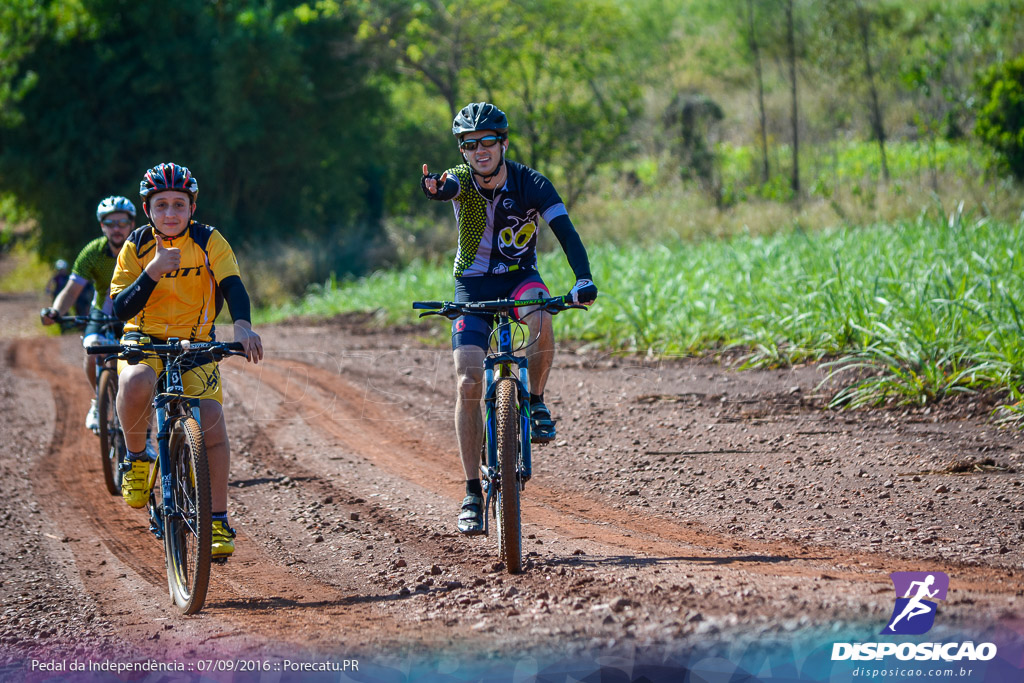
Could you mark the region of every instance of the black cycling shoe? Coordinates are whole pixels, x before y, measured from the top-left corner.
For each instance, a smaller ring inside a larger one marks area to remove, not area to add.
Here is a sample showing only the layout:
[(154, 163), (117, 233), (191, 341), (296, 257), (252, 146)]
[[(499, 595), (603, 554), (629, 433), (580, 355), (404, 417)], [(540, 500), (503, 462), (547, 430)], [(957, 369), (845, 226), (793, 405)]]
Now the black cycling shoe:
[(463, 501), (457, 525), (459, 532), (466, 535), (478, 535), (483, 533), (483, 523), (482, 519), (483, 505), (483, 501), (482, 497), (474, 495), (467, 495)]
[(544, 403), (535, 403), (531, 408), (531, 442), (536, 443), (546, 443), (554, 440), (556, 435), (555, 423), (549, 410)]

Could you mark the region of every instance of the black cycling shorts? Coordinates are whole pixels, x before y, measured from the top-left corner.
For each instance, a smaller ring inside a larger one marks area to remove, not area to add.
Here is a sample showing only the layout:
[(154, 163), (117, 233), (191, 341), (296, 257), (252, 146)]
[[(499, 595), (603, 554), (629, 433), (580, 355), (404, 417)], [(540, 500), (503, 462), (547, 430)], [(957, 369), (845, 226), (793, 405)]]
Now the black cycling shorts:
[[(522, 270), (495, 275), (455, 277), (455, 301), (459, 302), (509, 299), (518, 300), (524, 298), (524, 293), (529, 290), (539, 288), (549, 296), (548, 289), (539, 274), (533, 270)], [(463, 315), (452, 322), (452, 350), (465, 345), (477, 346), (486, 350), (494, 320), (494, 315)]]

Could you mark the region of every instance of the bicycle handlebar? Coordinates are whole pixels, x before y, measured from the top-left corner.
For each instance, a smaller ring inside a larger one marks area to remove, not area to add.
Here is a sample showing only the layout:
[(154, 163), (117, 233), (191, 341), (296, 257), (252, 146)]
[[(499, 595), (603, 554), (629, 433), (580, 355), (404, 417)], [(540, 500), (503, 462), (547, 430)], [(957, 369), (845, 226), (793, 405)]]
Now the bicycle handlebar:
[(553, 315), (566, 310), (573, 309), (589, 310), (585, 305), (571, 303), (564, 295), (550, 298), (518, 300), (505, 299), (489, 301), (464, 302), (418, 301), (412, 304), (414, 309), (436, 309), (426, 311), (418, 316), (438, 315), (454, 320), (462, 315), (472, 313), (510, 313), (513, 308), (535, 306)]
[(86, 352), (91, 355), (110, 354), (116, 354), (119, 359), (139, 362), (147, 353), (165, 357), (192, 354), (209, 354), (216, 360), (229, 356), (245, 356), (244, 346), (239, 342), (191, 342), (187, 340), (180, 340), (173, 343), (159, 344), (123, 344), (99, 345), (87, 347)]
[(90, 316), (72, 316), (56, 314), (51, 316), (47, 313), (52, 309), (44, 308), (40, 312), (40, 317), (47, 317), (51, 319), (56, 323), (70, 325), (86, 325), (92, 322), (107, 325), (119, 324), (124, 322), (115, 317), (106, 316), (94, 318)]

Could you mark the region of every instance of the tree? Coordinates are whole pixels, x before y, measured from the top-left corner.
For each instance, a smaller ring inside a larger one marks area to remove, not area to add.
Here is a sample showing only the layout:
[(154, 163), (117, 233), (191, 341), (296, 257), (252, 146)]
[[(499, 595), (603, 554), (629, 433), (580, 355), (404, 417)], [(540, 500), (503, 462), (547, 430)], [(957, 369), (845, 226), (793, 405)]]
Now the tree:
[(885, 182), (889, 182), (889, 172), (886, 154), (885, 143), (886, 137), (883, 114), (875, 74), (875, 70), (872, 60), (871, 17), (866, 10), (862, 0), (856, 0), (855, 4), (856, 14), (856, 22), (859, 29), (861, 51), (864, 62), (864, 73), (870, 97), (870, 118), (872, 131), (879, 147), (882, 176)]
[(1013, 60), (993, 66), (980, 77), (978, 84), (978, 109), (975, 132), (984, 143), (993, 148), (1001, 162), (1020, 180), (1024, 180), (1024, 55)]
[(759, 38), (758, 23), (755, 18), (756, 14), (755, 0), (745, 0), (745, 23), (741, 24), (740, 29), (743, 40), (749, 52), (749, 56), (754, 69), (757, 91), (759, 134), (761, 150), (761, 161), (760, 174), (762, 183), (767, 183), (770, 178), (767, 139), (767, 119), (764, 94), (764, 78), (762, 66), (761, 49)]
[(792, 155), (791, 186), (795, 199), (799, 203), (801, 194), (799, 156), (799, 131), (797, 79), (797, 49), (794, 13), (794, 0), (785, 0), (787, 61), (789, 69), (790, 91), (792, 143)]
[(641, 76), (638, 65), (626, 46), (633, 34), (630, 14), (613, 0), (569, 1), (555, 4), (546, 0), (522, 0), (507, 8), (511, 12), (501, 41), (490, 46), (490, 58), (482, 61), (468, 74), (479, 92), (500, 100), (513, 118), (512, 140), (517, 157), (547, 173), (557, 173), (565, 201), (571, 205), (581, 196), (599, 166), (622, 154), (622, 145), (639, 109)]
[(567, 204), (577, 201), (598, 165), (613, 158), (629, 128), (639, 99), (638, 62), (625, 58), (631, 37), (631, 14), (613, 0), (548, 2), (542, 0), (431, 0), (419, 3), (392, 1), (360, 4), (364, 13), (364, 31), (397, 65), (399, 87), (408, 87), (410, 79), (444, 100), (451, 116), (469, 101), (491, 100), (510, 115), (513, 157), (558, 177)]
[(10, 191), (37, 216), (44, 247), (75, 246), (95, 231), (94, 206), (100, 197), (114, 193), (136, 197), (139, 179), (146, 168), (169, 159), (192, 167), (200, 182), (198, 219), (213, 222), (241, 243), (301, 232), (319, 237), (344, 235), (357, 240), (356, 225), (374, 224), (384, 211), (369, 189), (380, 184), (373, 161), (380, 144), (364, 127), (386, 108), (382, 94), (369, 84), (359, 51), (342, 49), (353, 42), (359, 23), (329, 2), (312, 9), (301, 3), (210, 3), (203, 0), (181, 0), (170, 5), (113, 0), (85, 0), (83, 6), (93, 21), (93, 29), (66, 40), (47, 35), (22, 61), (18, 74), (39, 73), (38, 80), (16, 106), (23, 121), (0, 130), (0, 191)]
[(37, 43), (53, 29), (49, 10), (52, 3), (43, 3), (32, 0), (8, 0), (0, 5), (0, 124), (17, 124), (20, 120), (16, 105), (32, 87), (39, 74), (21, 68), (22, 61), (31, 53)]
[(392, 61), (400, 74), (421, 81), (443, 99), (452, 118), (466, 103), (466, 72), (475, 68), (480, 61), (490, 58), (490, 49), (508, 29), (515, 30), (508, 13), (515, 8), (509, 0), (428, 0), (411, 4), (406, 0), (369, 0), (358, 4), (363, 21), (361, 33), (376, 45), (379, 54)]
[(673, 144), (673, 150), (681, 159), (683, 166), (683, 178), (696, 179), (704, 190), (714, 198), (717, 207), (721, 208), (724, 202), (721, 177), (714, 151), (715, 129), (725, 115), (717, 103), (705, 95), (697, 94), (679, 94), (673, 100), (665, 114), (665, 119)]
[(903, 95), (891, 85), (899, 82), (898, 66), (906, 48), (899, 27), (904, 18), (904, 9), (897, 5), (870, 0), (828, 0), (820, 5), (820, 28), (814, 35), (816, 42), (814, 49), (823, 74), (841, 84), (843, 92), (847, 94), (852, 108), (864, 111), (871, 137), (878, 145), (880, 176), (887, 182), (890, 176), (886, 141), (885, 102)]

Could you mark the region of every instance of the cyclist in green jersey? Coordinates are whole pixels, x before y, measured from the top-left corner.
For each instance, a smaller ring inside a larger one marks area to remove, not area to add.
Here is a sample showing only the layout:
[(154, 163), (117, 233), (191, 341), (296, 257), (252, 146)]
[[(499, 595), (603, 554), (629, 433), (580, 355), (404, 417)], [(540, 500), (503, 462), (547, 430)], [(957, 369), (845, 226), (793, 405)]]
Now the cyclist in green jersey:
[[(98, 204), (96, 214), (103, 235), (89, 242), (81, 251), (75, 261), (68, 281), (55, 298), (51, 307), (42, 312), (41, 318), (43, 325), (52, 325), (71, 308), (83, 289), (91, 282), (96, 290), (89, 316), (95, 320), (87, 325), (83, 339), (83, 348), (109, 342), (116, 343), (119, 334), (101, 335), (101, 323), (97, 320), (104, 317), (113, 317), (113, 303), (109, 296), (110, 284), (119, 253), (127, 238), (135, 226), (136, 208), (130, 200), (122, 196), (111, 196), (104, 199)], [(85, 375), (95, 391), (97, 380), (96, 366), (98, 357), (90, 357), (86, 353), (84, 363)], [(96, 400), (93, 399), (85, 424), (86, 428), (98, 432), (99, 424)]]

